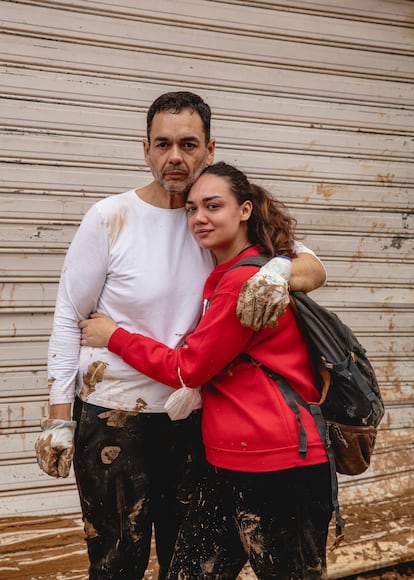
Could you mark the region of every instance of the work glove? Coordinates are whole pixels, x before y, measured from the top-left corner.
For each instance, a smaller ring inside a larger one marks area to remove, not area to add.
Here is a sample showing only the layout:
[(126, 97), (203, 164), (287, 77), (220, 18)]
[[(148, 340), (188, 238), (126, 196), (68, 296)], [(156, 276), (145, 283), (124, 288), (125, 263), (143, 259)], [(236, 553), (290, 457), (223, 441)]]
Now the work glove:
[(256, 331), (266, 327), (276, 327), (279, 318), (284, 313), (289, 302), (289, 287), (288, 282), (291, 272), (292, 264), (290, 258), (283, 256), (277, 256), (264, 265), (257, 273), (245, 282), (241, 289), (238, 300), (237, 309), (237, 314), (243, 326), (249, 327)]
[(69, 474), (74, 452), (74, 434), (76, 426), (76, 421), (57, 419), (50, 419), (46, 418), (41, 420), (41, 424), (42, 432), (39, 436), (35, 444), (36, 455), (38, 464), (42, 470), (50, 476), (67, 478)]

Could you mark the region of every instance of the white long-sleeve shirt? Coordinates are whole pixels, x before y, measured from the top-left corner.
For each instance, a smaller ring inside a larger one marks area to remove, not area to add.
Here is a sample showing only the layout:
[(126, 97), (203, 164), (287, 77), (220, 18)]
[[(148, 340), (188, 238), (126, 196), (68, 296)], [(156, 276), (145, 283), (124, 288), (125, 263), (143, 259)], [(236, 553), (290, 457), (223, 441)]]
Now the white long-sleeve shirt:
[(123, 194), (112, 196), (98, 202), (87, 212), (70, 246), (63, 267), (57, 298), (53, 330), (49, 347), (48, 363), (51, 404), (72, 402), (76, 392), (84, 400), (100, 406), (130, 411), (164, 412), (164, 404), (173, 389), (152, 380), (133, 369), (105, 348), (80, 347), (80, 331), (77, 323), (95, 311), (107, 314), (120, 325), (133, 332), (140, 332), (174, 347), (178, 346), (189, 331), (193, 330), (199, 320), (203, 285), (214, 264), (210, 252), (201, 250), (193, 238), (187, 226), (185, 209), (162, 209), (144, 202), (132, 190)]
[[(180, 345), (186, 335), (194, 329), (201, 315), (201, 299), (204, 283), (214, 264), (211, 253), (200, 249), (188, 229), (185, 208), (165, 209), (156, 207), (141, 200), (133, 189), (125, 193), (108, 197), (92, 206), (85, 216), (70, 246), (64, 262), (57, 296), (53, 329), (49, 345), (48, 368), (51, 404), (72, 403), (76, 394), (91, 404), (126, 411), (165, 412), (164, 405), (173, 389), (151, 379), (135, 370), (105, 348), (80, 347), (80, 331), (77, 323), (96, 311), (106, 314), (127, 330), (149, 336), (174, 348)], [(312, 252), (301, 244), (296, 242), (296, 252)]]

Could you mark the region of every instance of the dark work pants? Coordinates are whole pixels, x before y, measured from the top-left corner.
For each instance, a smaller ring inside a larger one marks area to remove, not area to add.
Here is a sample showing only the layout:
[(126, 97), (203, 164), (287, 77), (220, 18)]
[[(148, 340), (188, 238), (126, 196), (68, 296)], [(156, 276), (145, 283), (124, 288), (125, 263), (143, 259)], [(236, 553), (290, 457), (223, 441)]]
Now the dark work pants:
[(210, 467), (209, 472), (194, 494), (190, 507), (179, 534), (176, 550), (168, 576), (169, 580), (234, 580), (248, 558), (258, 579), (299, 580), (326, 579), (326, 547), (328, 527), (332, 512), (329, 464), (314, 466), (268, 473), (242, 473)]
[(188, 507), (193, 489), (200, 470), (205, 466), (201, 432), (201, 411), (195, 411), (187, 420), (171, 421), (167, 414), (133, 413), (108, 409), (84, 403), (77, 399), (75, 403), (74, 416), (78, 423), (75, 439), (75, 452), (74, 465), (83, 515), (90, 566), (89, 571), (89, 580), (138, 580), (142, 578), (148, 564), (153, 525), (155, 530), (156, 548), (160, 568), (159, 579), (165, 578), (172, 555), (180, 523)]

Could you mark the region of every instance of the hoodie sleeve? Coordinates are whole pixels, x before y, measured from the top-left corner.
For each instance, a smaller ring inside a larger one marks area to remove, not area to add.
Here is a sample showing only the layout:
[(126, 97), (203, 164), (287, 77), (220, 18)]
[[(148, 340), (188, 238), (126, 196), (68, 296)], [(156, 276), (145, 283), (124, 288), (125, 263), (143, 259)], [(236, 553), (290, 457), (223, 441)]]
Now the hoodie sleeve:
[(209, 307), (194, 332), (187, 336), (185, 344), (177, 349), (172, 349), (157, 341), (139, 334), (133, 334), (120, 327), (111, 336), (108, 346), (110, 351), (120, 356), (126, 363), (155, 380), (175, 388), (185, 386), (195, 388), (209, 381), (240, 354), (244, 351), (254, 333), (251, 329), (242, 326), (236, 314), (236, 306), (241, 285), (258, 269), (253, 267), (235, 268), (223, 277), (210, 303)]

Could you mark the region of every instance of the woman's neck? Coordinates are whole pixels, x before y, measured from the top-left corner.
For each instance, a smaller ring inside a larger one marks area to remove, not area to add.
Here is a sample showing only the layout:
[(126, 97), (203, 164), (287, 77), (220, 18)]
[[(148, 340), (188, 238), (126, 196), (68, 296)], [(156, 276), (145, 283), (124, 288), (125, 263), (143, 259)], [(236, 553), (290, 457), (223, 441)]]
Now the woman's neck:
[(249, 248), (253, 246), (248, 240), (244, 240), (243, 244), (239, 244), (227, 250), (222, 252), (218, 251), (219, 252), (213, 251), (215, 259), (217, 265), (227, 262), (231, 260), (239, 255), (244, 251)]

